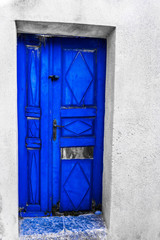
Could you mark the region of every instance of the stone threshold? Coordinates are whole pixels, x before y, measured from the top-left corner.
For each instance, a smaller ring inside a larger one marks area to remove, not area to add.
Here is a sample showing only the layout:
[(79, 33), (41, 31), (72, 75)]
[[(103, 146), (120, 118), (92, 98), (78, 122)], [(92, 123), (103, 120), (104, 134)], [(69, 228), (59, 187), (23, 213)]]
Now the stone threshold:
[(82, 214), (84, 215), (74, 216), (66, 216), (56, 217), (58, 216), (46, 217), (24, 218), (19, 220), (20, 240), (29, 240), (34, 239), (39, 240), (43, 239), (44, 240), (79, 240), (77, 239), (89, 240), (87, 239), (96, 240), (100, 239), (102, 240), (106, 239), (107, 235), (107, 230), (102, 215), (90, 214)]

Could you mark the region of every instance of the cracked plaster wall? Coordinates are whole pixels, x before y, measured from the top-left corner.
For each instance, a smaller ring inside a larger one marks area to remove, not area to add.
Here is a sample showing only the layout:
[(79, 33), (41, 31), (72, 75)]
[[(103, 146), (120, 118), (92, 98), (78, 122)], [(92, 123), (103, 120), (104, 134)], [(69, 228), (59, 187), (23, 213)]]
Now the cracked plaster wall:
[[(110, 34), (108, 51), (115, 51), (115, 59), (108, 58), (112, 60), (108, 65), (107, 74), (113, 75), (114, 82), (108, 82), (106, 92), (106, 114), (104, 164), (103, 199), (103, 211), (109, 230), (109, 240), (160, 240), (160, 133), (160, 66), (160, 5), (158, 0), (99, 0), (64, 0), (7, 0), (0, 2), (0, 101), (1, 105), (0, 112), (0, 190), (1, 198), (0, 205), (2, 209), (0, 216), (0, 237), (5, 240), (18, 239), (18, 190), (17, 127), (17, 113), (16, 96), (17, 92), (16, 77), (16, 29), (15, 20), (74, 23), (112, 26), (116, 26), (116, 37)], [(109, 45), (115, 41), (115, 50)], [(115, 73), (113, 70), (115, 64)]]

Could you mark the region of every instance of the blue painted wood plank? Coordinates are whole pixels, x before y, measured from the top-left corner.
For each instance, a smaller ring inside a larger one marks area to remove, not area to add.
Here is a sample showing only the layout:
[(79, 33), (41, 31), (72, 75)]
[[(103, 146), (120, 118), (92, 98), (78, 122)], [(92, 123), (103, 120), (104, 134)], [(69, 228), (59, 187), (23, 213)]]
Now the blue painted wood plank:
[(38, 35), (28, 34), (19, 34), (19, 36), (24, 44), (28, 46), (35, 46), (40, 47), (41, 45), (41, 43)]
[(36, 204), (31, 204), (33, 205), (28, 205), (26, 209), (27, 211), (32, 212), (30, 211), (35, 212), (40, 212), (41, 208), (40, 209), (40, 205)]
[[(48, 79), (48, 139), (49, 137), (48, 144), (48, 199), (48, 210), (50, 211), (52, 210), (53, 202), (53, 179), (52, 181), (53, 175), (53, 148), (52, 143), (53, 135), (52, 131), (53, 127), (53, 112), (52, 108), (53, 100), (53, 84), (51, 80), (52, 79)], [(48, 66), (47, 65), (48, 76), (51, 75), (53, 75), (53, 39), (51, 38), (47, 40), (48, 44), (48, 58), (47, 62)], [(47, 58), (47, 55), (46, 56)], [(45, 72), (44, 73), (45, 75)]]
[(26, 87), (26, 83), (27, 79), (26, 78), (27, 74), (26, 69), (26, 48), (22, 38), (18, 36), (17, 55), (17, 95), (18, 115), (18, 162), (19, 170), (18, 168), (19, 185), (18, 183), (19, 191), (19, 207), (25, 207), (27, 203), (28, 199), (28, 172), (24, 169), (27, 169), (28, 164), (27, 161), (27, 150), (25, 146), (25, 140), (27, 128), (27, 121), (25, 115), (25, 107), (27, 103), (26, 96), (26, 91), (27, 91)]
[(40, 68), (39, 70), (40, 64), (40, 48), (36, 46), (26, 46), (27, 48), (27, 106), (39, 106), (39, 76)]
[(52, 168), (49, 164), (49, 158), (50, 160), (49, 151), (50, 146), (49, 143), (51, 140), (50, 141), (50, 137), (49, 132), (50, 134), (49, 124), (49, 82), (48, 78), (49, 74), (49, 43), (47, 38), (46, 42), (42, 44), (41, 49), (41, 77), (40, 75), (41, 81), (41, 87), (40, 96), (41, 102), (40, 100), (41, 116), (41, 142), (42, 140), (41, 149), (41, 161), (40, 165), (41, 173), (40, 183), (41, 189), (40, 194), (41, 210), (42, 212), (46, 212), (48, 210), (50, 198), (49, 197), (49, 168)]
[(85, 49), (92, 51), (96, 50), (100, 43), (101, 39), (91, 38), (76, 38), (72, 37), (74, 38), (64, 38), (61, 40), (63, 47), (63, 49), (67, 50), (74, 49), (74, 50)]
[(65, 137), (61, 137), (60, 142), (60, 146), (63, 147), (81, 146), (94, 146), (95, 144), (95, 137), (71, 137), (69, 138)]
[(29, 148), (40, 148), (41, 146), (41, 140), (38, 138), (26, 138), (25, 143), (26, 147)]
[(51, 216), (51, 213), (49, 213), (45, 212), (47, 213), (40, 211), (41, 212), (31, 211), (29, 212), (22, 212), (19, 214), (21, 218), (22, 217), (40, 217)]
[(61, 117), (92, 117), (96, 116), (97, 109), (95, 108), (69, 108), (71, 109), (67, 108), (65, 108), (63, 109), (62, 107), (61, 112)]
[(61, 95), (62, 99), (62, 103), (63, 107), (64, 105), (68, 106), (76, 104), (76, 100), (73, 95), (72, 92), (72, 90), (70, 86), (66, 80), (66, 74), (75, 58), (77, 54), (77, 51), (69, 51), (68, 49), (66, 50), (63, 48), (62, 48), (63, 50), (62, 54), (63, 58), (62, 62), (63, 76), (63, 80), (62, 97)]
[(31, 117), (35, 117), (39, 118), (40, 116), (40, 108), (38, 107), (25, 107), (25, 116), (28, 117), (26, 116)]
[(102, 203), (102, 183), (103, 163), (103, 146), (104, 126), (104, 122), (105, 92), (105, 82), (106, 70), (105, 72), (106, 66), (106, 40), (101, 39), (100, 41), (99, 39), (99, 44), (97, 50), (97, 80), (96, 89), (97, 93), (96, 97), (97, 107), (97, 116), (95, 122), (95, 127), (96, 143), (94, 151), (93, 172), (93, 199), (95, 200), (96, 204), (97, 205)]
[(74, 136), (72, 137), (79, 136), (90, 136), (94, 134), (94, 126), (93, 128), (94, 123), (94, 119), (92, 118), (62, 118), (62, 124), (63, 126), (62, 131), (62, 135), (63, 137)]
[[(53, 61), (51, 58), (52, 68), (53, 74), (60, 76), (59, 77), (58, 81), (52, 82), (52, 87), (53, 85), (52, 92), (53, 96), (52, 103), (52, 108), (53, 120), (56, 119), (57, 123), (57, 125), (61, 125), (60, 111), (61, 105), (61, 94), (62, 88), (61, 90), (62, 84), (62, 52), (61, 43), (58, 39), (54, 38), (52, 44), (53, 42)], [(52, 137), (53, 157), (53, 166), (52, 170), (53, 172), (52, 176), (53, 186), (53, 203), (52, 201), (53, 206), (57, 205), (60, 199), (60, 145), (59, 141), (61, 134), (61, 130), (57, 128), (57, 137), (55, 141), (54, 141)], [(52, 124), (52, 128), (53, 130), (53, 126)]]
[(28, 177), (29, 195), (29, 204), (39, 204), (40, 202), (40, 196), (39, 198), (40, 192), (39, 193), (40, 187), (40, 157), (39, 150), (28, 150)]
[(39, 138), (40, 136), (40, 123), (39, 119), (35, 118), (27, 118), (27, 137), (32, 138)]
[(84, 50), (83, 52), (82, 50), (82, 53), (84, 60), (85, 61), (87, 66), (91, 72), (92, 74), (92, 81), (87, 90), (84, 98), (84, 105), (95, 105), (96, 103), (96, 87), (95, 89), (96, 85), (96, 50), (93, 51), (89, 50), (88, 51)]

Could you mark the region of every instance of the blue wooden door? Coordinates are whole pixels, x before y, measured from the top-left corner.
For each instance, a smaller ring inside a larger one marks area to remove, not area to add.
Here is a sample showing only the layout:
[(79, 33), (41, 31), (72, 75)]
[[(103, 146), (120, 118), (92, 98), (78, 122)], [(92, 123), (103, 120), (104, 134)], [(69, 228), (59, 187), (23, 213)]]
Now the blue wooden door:
[(96, 205), (101, 204), (102, 198), (102, 182), (103, 148), (104, 109), (105, 74), (106, 58), (106, 41), (101, 39), (73, 38), (45, 38), (40, 36), (24, 35), (20, 35), (18, 39), (18, 122), (19, 132), (18, 136), (19, 152), (19, 205), (22, 216), (37, 216), (51, 213), (53, 208), (60, 206), (59, 211), (74, 211), (91, 210), (93, 200)]

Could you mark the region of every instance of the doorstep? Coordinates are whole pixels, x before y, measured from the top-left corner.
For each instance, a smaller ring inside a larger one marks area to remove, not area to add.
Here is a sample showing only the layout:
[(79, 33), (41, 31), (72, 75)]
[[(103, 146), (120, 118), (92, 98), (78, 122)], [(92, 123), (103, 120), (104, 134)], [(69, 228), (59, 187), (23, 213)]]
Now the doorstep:
[(43, 239), (44, 240), (66, 240), (70, 239), (75, 240), (81, 239), (85, 240), (92, 239), (90, 240), (106, 239), (107, 233), (107, 231), (102, 215), (92, 214), (85, 214), (77, 216), (46, 217), (24, 218), (19, 220), (20, 238), (20, 240), (29, 240), (34, 239), (39, 240)]

